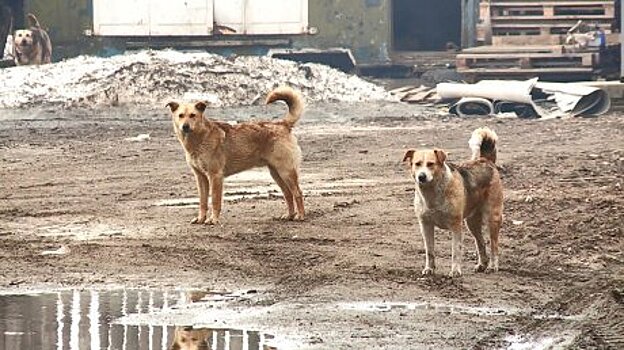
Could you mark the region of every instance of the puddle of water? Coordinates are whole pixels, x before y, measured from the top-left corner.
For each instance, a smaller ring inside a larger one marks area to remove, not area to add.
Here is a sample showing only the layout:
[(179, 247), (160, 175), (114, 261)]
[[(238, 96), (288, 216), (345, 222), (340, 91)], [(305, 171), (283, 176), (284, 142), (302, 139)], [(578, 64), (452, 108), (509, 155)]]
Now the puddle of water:
[[(117, 318), (133, 314), (147, 314), (174, 307), (178, 307), (199, 299), (206, 300), (206, 295), (181, 291), (166, 292), (136, 289), (117, 290), (67, 290), (34, 294), (0, 294), (0, 350), (150, 350), (186, 349), (237, 350), (267, 350), (276, 348), (270, 345), (272, 336), (249, 330), (195, 328), (184, 326), (115, 324)], [(209, 299), (216, 298), (215, 293), (208, 293)], [(185, 346), (174, 347), (174, 344), (182, 344), (183, 339)], [(222, 295), (225, 299), (229, 295)]]
[(507, 345), (505, 349), (510, 350), (541, 350), (557, 348), (565, 348), (570, 345), (574, 337), (545, 337), (537, 339), (533, 339), (524, 337), (517, 335), (510, 335), (504, 338)]

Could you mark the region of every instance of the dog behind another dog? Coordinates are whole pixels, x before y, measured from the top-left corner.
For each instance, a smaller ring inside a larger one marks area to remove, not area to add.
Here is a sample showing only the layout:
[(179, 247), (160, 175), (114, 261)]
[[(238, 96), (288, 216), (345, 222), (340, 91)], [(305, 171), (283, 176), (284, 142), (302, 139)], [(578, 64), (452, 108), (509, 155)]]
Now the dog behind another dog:
[[(207, 106), (205, 102), (183, 104), (173, 101), (166, 104), (170, 109), (175, 133), (185, 151), (187, 163), (194, 172), (200, 199), (199, 214), (190, 223), (213, 225), (219, 223), (223, 192), (223, 182), (225, 177), (256, 167), (268, 167), (270, 174), (282, 191), (287, 205), (287, 212), (282, 218), (288, 220), (304, 220), (303, 196), (299, 184), (299, 170), (301, 159), (301, 151), (291, 130), (303, 114), (304, 104), (301, 94), (288, 87), (279, 87), (267, 95), (266, 104), (281, 100), (288, 104), (288, 111), (283, 119), (275, 121), (262, 121), (242, 123), (235, 125), (208, 119), (203, 116)], [(209, 192), (212, 200), (212, 214), (207, 219), (208, 198)]]
[(51, 63), (52, 51), (52, 47), (50, 39), (47, 32), (42, 28), (38, 20), (34, 15), (29, 13), (27, 17), (30, 25), (30, 29), (21, 29), (15, 31), (13, 47), (13, 55), (16, 65), (20, 66), (25, 65), (37, 65)]
[[(499, 233), (502, 222), (503, 198), (503, 189), (499, 173), (495, 164), (497, 156), (497, 136), (490, 128), (485, 127), (474, 130), (469, 142), (473, 157), (470, 161), (457, 165), (447, 162), (447, 154), (441, 149), (425, 150), (408, 150), (405, 154), (403, 161), (409, 164), (412, 177), (415, 182), (415, 195), (414, 204), (425, 246), (425, 267), (422, 271), (423, 275), (433, 274), (435, 269), (434, 244), (434, 227), (452, 230), (452, 262), (450, 276), (461, 276), (462, 243), (463, 237), (462, 228), (464, 220), (475, 238), (478, 255), (478, 262), (475, 268), (477, 272), (498, 270), (498, 247)], [(488, 258), (482, 233), (483, 223), (487, 226), (490, 238), (491, 259)]]

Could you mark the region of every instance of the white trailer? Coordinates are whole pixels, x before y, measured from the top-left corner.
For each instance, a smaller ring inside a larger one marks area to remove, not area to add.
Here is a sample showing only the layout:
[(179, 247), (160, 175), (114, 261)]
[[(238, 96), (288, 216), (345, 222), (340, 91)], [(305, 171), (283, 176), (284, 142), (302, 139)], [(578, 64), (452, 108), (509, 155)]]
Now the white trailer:
[(246, 35), (262, 35), (303, 34), (308, 32), (308, 0), (93, 0), (93, 35), (103, 36), (209, 36), (215, 33), (215, 26), (228, 28), (229, 34)]

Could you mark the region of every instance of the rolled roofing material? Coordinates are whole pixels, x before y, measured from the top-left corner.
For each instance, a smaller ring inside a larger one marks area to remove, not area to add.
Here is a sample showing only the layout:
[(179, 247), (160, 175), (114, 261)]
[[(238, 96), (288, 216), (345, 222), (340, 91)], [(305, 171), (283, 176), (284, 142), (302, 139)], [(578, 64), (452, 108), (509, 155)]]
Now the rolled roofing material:
[[(567, 116), (598, 115), (606, 113), (610, 107), (610, 99), (606, 91), (598, 88), (576, 84), (538, 82), (538, 78), (523, 81), (484, 80), (475, 84), (443, 83), (438, 84), (436, 89), (438, 94), (445, 99), (462, 99), (451, 108), (460, 115), (468, 111), (464, 108), (469, 101), (465, 98), (471, 98), (470, 103), (479, 103), (485, 108), (490, 108), (481, 100), (474, 100), (474, 98), (489, 100), (490, 105), (516, 103), (531, 106), (539, 116), (544, 119)], [(492, 113), (499, 113), (501, 108), (492, 108)]]
[(450, 112), (458, 115), (462, 117), (472, 116), (479, 115), (494, 115), (494, 107), (492, 103), (488, 99), (482, 98), (466, 97), (461, 99), (450, 108)]

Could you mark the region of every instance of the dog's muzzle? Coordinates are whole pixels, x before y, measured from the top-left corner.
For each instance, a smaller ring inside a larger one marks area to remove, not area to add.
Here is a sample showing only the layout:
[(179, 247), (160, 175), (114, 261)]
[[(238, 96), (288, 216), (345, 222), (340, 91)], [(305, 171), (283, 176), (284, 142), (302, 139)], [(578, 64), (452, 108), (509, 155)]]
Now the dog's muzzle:
[(427, 180), (427, 175), (424, 173), (420, 173), (417, 178), (418, 182), (422, 184), (426, 183), (428, 179)]
[(181, 131), (186, 134), (190, 133), (191, 131), (190, 125), (188, 124), (183, 124), (181, 128)]

